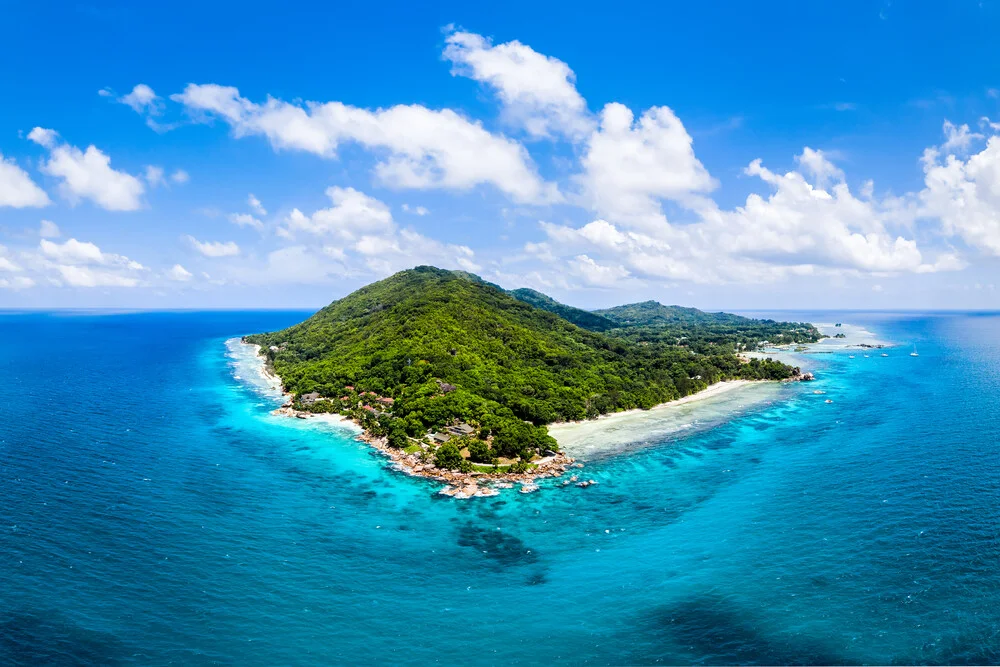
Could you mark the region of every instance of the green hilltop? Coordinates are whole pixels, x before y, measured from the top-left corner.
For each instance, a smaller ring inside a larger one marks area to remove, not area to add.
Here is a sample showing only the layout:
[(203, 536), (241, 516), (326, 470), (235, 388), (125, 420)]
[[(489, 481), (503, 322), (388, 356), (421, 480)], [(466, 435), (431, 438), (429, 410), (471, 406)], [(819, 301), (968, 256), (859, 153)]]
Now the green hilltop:
[[(460, 442), (462, 454), (477, 462), (520, 459), (524, 463), (557, 446), (543, 426), (554, 421), (576, 420), (633, 408), (645, 408), (690, 394), (726, 378), (784, 379), (797, 370), (772, 360), (740, 360), (734, 351), (756, 335), (781, 336), (787, 342), (819, 339), (818, 331), (806, 325), (761, 322), (729, 315), (710, 326), (710, 341), (700, 336), (704, 324), (695, 315), (671, 324), (648, 318), (636, 325), (616, 316), (613, 309), (596, 314), (566, 306), (532, 290), (506, 291), (471, 274), (422, 266), (395, 274), (330, 304), (303, 322), (282, 331), (246, 336), (245, 342), (258, 344), (300, 409), (344, 413), (358, 420), (372, 435), (387, 436), (391, 445), (405, 447), (435, 431), (462, 423), (472, 427)], [(454, 468), (469, 465), (464, 459), (453, 457), (461, 449), (450, 442), (445, 448)], [(673, 339), (680, 330), (699, 342), (698, 349)], [(727, 325), (731, 327), (729, 339), (719, 338)], [(657, 334), (669, 330), (671, 341)]]

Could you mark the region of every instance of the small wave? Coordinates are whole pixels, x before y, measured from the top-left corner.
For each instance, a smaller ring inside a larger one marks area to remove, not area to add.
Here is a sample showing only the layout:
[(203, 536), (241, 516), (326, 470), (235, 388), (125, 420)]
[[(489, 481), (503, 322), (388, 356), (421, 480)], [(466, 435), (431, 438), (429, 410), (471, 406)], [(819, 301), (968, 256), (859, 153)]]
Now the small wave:
[(273, 379), (265, 376), (264, 371), (264, 360), (256, 354), (256, 347), (249, 345), (243, 344), (240, 338), (232, 338), (225, 341), (226, 356), (233, 360), (228, 364), (234, 380), (258, 394), (268, 398), (275, 402), (283, 402), (284, 398), (280, 387), (276, 385)]

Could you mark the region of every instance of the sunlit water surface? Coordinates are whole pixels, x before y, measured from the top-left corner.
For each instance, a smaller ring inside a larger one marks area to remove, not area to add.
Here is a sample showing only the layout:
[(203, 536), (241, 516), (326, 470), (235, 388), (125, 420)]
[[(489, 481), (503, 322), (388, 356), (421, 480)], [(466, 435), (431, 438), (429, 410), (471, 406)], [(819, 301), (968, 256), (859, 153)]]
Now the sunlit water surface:
[(1000, 530), (1000, 317), (990, 315), (781, 314), (786, 318), (852, 322), (901, 345), (884, 358), (839, 350), (811, 357), (818, 382), (781, 387), (774, 395), (706, 428), (675, 429), (626, 453), (592, 457), (584, 471), (600, 484), (584, 489), (543, 484), (540, 492), (458, 501), (437, 496), (435, 484), (402, 476), (350, 435), (329, 426), (272, 416), (275, 397), (225, 339), (296, 323), (305, 313), (7, 314), (0, 321), (0, 663), (289, 664), (378, 661), (395, 664), (460, 663), (995, 663), (1000, 661)]

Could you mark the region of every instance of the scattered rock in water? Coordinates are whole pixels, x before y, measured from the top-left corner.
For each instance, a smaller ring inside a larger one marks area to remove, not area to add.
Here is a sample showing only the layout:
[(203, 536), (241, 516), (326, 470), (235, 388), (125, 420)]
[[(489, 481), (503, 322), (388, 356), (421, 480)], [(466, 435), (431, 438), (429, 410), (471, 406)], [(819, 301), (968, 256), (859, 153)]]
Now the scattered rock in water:
[[(535, 468), (527, 472), (516, 473), (495, 471), (491, 473), (480, 471), (462, 472), (437, 468), (433, 463), (422, 460), (426, 454), (426, 447), (422, 446), (423, 451), (410, 453), (389, 446), (386, 437), (378, 437), (363, 431), (356, 437), (389, 459), (391, 467), (408, 475), (421, 477), (443, 483), (445, 487), (438, 491), (438, 495), (460, 499), (474, 497), (487, 497), (499, 495), (498, 489), (514, 488), (514, 484), (521, 484), (521, 493), (530, 493), (540, 488), (534, 483), (537, 479), (562, 476), (569, 467), (583, 468), (583, 464), (560, 452), (546, 451), (547, 456), (534, 462)], [(271, 414), (307, 419), (315, 415), (294, 409), (293, 403), (289, 402)]]
[(439, 494), (457, 499), (464, 499), (476, 497), (490, 497), (499, 495), (499, 491), (494, 488), (488, 487), (481, 487), (475, 484), (466, 484), (460, 487), (451, 485), (447, 485), (438, 492)]

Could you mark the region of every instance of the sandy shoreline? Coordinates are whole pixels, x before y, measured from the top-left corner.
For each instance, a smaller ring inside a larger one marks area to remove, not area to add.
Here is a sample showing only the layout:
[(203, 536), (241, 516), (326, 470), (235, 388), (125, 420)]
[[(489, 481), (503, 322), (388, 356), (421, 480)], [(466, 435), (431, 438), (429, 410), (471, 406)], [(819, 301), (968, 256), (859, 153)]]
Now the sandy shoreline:
[(672, 438), (695, 429), (725, 422), (754, 405), (777, 397), (783, 383), (771, 381), (732, 380), (713, 384), (701, 392), (658, 405), (648, 410), (631, 410), (602, 416), (591, 420), (558, 423), (549, 425), (549, 432), (557, 441), (561, 449), (572, 456), (586, 458), (633, 450)]
[[(700, 392), (644, 410), (632, 410), (606, 415), (590, 420), (549, 424), (549, 432), (564, 450), (577, 457), (598, 456), (631, 449), (673, 437), (688, 429), (713, 425), (730, 419), (752, 405), (778, 397), (780, 382), (733, 380), (714, 384)], [(821, 355), (836, 352), (866, 352), (894, 346), (860, 325), (825, 323), (815, 325), (827, 338), (812, 344), (785, 346), (744, 353), (747, 357), (776, 360), (809, 372), (815, 368)]]
[[(487, 497), (497, 495), (500, 488), (512, 488), (515, 483), (520, 484), (520, 493), (528, 493), (538, 490), (537, 480), (550, 477), (560, 477), (570, 469), (584, 466), (561, 452), (533, 462), (535, 469), (522, 473), (510, 473), (462, 472), (436, 468), (433, 461), (428, 461), (419, 453), (408, 453), (388, 446), (386, 439), (371, 436), (354, 420), (336, 413), (312, 413), (296, 410), (292, 405), (293, 394), (284, 391), (283, 383), (279, 376), (270, 370), (260, 353), (261, 346), (244, 342), (240, 339), (236, 339), (241, 344), (252, 348), (257, 373), (283, 397), (285, 403), (271, 414), (314, 422), (318, 421), (335, 427), (352, 431), (356, 437), (384, 455), (392, 462), (394, 468), (408, 475), (430, 479), (446, 484), (438, 493), (456, 498)], [(576, 484), (582, 487), (597, 483), (592, 480), (585, 480)], [(579, 478), (574, 475), (567, 481), (562, 482), (565, 487)]]
[(647, 415), (679, 406), (705, 400), (748, 386), (769, 381), (729, 380), (715, 383), (696, 393), (657, 405), (649, 409), (634, 409), (601, 415), (593, 419), (565, 422), (554, 422), (548, 425), (549, 432), (555, 437), (554, 431), (580, 425), (595, 424), (626, 420), (635, 415)]

